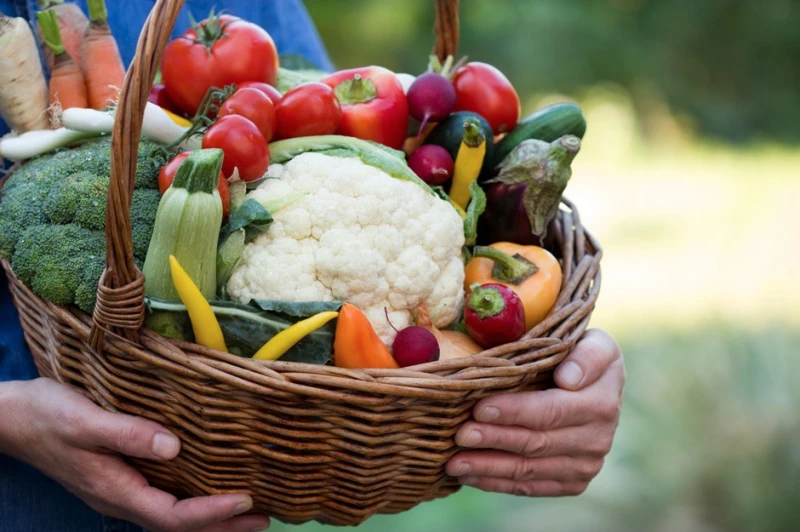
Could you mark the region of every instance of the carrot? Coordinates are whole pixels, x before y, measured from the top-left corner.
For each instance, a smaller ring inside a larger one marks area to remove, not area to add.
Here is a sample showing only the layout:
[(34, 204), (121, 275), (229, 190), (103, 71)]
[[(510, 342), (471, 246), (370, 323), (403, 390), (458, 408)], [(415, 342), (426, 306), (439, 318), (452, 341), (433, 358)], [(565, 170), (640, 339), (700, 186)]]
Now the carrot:
[[(80, 65), (81, 47), (89, 21), (79, 6), (71, 2), (64, 2), (64, 0), (37, 0), (41, 11), (51, 11), (55, 13), (64, 46), (67, 52), (76, 64)], [(52, 72), (54, 67), (54, 56), (51, 50), (45, 43), (44, 35), (42, 31), (41, 24), (37, 24), (37, 33), (47, 68), (48, 72)]]
[(54, 59), (54, 66), (51, 72), (50, 85), (50, 98), (51, 114), (75, 107), (86, 108), (88, 104), (87, 99), (85, 79), (80, 68), (66, 51), (65, 47), (62, 41), (56, 15), (52, 10), (39, 12), (37, 16), (47, 47), (52, 51)]
[(90, 107), (98, 110), (106, 108), (116, 100), (119, 89), (123, 86), (125, 71), (116, 42), (107, 23), (107, 14), (104, 0), (87, 0), (91, 22), (87, 28), (82, 47), (81, 56), (81, 66), (86, 82), (88, 101)]
[(33, 32), (25, 19), (7, 17), (0, 12), (0, 116), (8, 124), (11, 129), (21, 133), (33, 130), (49, 129), (49, 122), (47, 113), (48, 101), (48, 93)]

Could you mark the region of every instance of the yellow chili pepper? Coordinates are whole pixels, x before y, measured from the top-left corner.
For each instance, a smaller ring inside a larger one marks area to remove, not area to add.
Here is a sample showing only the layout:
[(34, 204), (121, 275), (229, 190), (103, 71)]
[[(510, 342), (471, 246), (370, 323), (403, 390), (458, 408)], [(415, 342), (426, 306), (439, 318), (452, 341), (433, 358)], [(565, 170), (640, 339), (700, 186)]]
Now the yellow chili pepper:
[(258, 360), (277, 360), (301, 340), (308, 335), (320, 328), (333, 319), (338, 317), (339, 313), (334, 311), (322, 312), (294, 324), (276, 335), (265, 344), (252, 358)]
[(471, 197), (470, 190), (470, 184), (478, 179), (484, 159), (486, 150), (486, 140), (477, 120), (469, 117), (464, 124), (464, 136), (455, 160), (453, 180), (450, 192), (450, 197), (454, 204), (460, 206), (462, 210), (466, 209)]
[(192, 122), (171, 112), (167, 110), (162, 108), (166, 115), (176, 124), (182, 127), (186, 127), (187, 128), (191, 126)]
[(171, 274), (175, 287), (181, 300), (186, 307), (192, 324), (196, 342), (201, 345), (214, 349), (227, 352), (227, 348), (224, 339), (221, 328), (210, 305), (197, 286), (186, 272), (180, 265), (174, 256), (170, 254), (169, 258)]

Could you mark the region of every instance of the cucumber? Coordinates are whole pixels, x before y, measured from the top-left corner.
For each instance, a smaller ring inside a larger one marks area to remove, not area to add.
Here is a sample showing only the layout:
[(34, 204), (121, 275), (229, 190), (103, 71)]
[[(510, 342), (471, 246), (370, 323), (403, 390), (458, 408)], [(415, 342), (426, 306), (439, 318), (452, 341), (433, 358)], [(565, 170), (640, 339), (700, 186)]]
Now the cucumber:
[(475, 113), (467, 111), (459, 111), (452, 114), (437, 124), (425, 140), (424, 144), (433, 144), (438, 145), (446, 149), (455, 162), (455, 160), (464, 135), (464, 124), (467, 118), (472, 117), (476, 118), (480, 124), (480, 128), (486, 139), (486, 152), (482, 168), (482, 172), (492, 169), (492, 164), (495, 159), (494, 154), (493, 132), (487, 121), (481, 116)]
[(520, 121), (514, 129), (504, 137), (495, 147), (494, 166), (498, 166), (515, 147), (525, 140), (535, 139), (547, 142), (552, 142), (565, 135), (572, 135), (582, 138), (586, 131), (586, 121), (579, 106), (571, 103), (559, 103), (539, 110)]

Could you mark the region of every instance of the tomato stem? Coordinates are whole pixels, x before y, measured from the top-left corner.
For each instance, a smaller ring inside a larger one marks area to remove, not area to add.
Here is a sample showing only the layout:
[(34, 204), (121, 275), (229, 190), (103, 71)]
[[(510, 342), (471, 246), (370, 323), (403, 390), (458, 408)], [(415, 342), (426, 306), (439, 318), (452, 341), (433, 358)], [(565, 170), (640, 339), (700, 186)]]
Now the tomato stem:
[(535, 264), (518, 254), (512, 256), (491, 246), (476, 246), (473, 251), (473, 256), (487, 258), (495, 262), (492, 275), (497, 280), (509, 284), (518, 285), (536, 273), (539, 269)]

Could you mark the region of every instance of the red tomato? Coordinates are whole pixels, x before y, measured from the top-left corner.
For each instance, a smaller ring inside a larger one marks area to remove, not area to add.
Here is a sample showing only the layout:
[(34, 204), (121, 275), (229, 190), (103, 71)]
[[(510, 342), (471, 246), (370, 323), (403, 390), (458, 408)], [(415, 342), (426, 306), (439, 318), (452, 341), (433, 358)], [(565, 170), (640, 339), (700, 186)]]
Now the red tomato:
[(162, 62), (163, 81), (171, 98), (180, 109), (190, 115), (194, 115), (210, 87), (222, 88), (231, 84), (249, 81), (257, 81), (275, 84), (279, 63), (276, 47), (270, 35), (259, 26), (229, 15), (204, 20), (195, 28), (187, 30), (182, 37), (174, 40), (167, 45)]
[(332, 134), (336, 132), (342, 118), (342, 110), (334, 92), (329, 86), (318, 82), (311, 82), (301, 84), (287, 92), (281, 99), (276, 107), (278, 137), (283, 139), (310, 136)]
[(217, 116), (221, 118), (228, 115), (238, 115), (246, 118), (253, 122), (268, 142), (272, 139), (275, 131), (276, 121), (276, 115), (275, 108), (270, 98), (260, 91), (254, 88), (239, 88), (221, 106)]
[(495, 134), (506, 133), (515, 127), (519, 119), (521, 110), (519, 98), (515, 90), (503, 73), (493, 66), (478, 62), (470, 62), (458, 69), (453, 82), (456, 90), (457, 98), (455, 111), (465, 110), (474, 112), (482, 116), (487, 120)]
[(277, 105), (282, 96), (280, 92), (275, 88), (271, 85), (261, 82), (254, 82), (245, 82), (237, 85), (237, 89), (249, 88), (253, 88), (259, 90), (269, 97), (273, 104)]
[(223, 150), (224, 156), (222, 171), (229, 178), (233, 173), (234, 169), (238, 168), (240, 180), (251, 181), (263, 177), (269, 166), (270, 155), (267, 141), (253, 122), (239, 115), (228, 115), (217, 120), (208, 130), (203, 137), (202, 148), (218, 148)]
[(321, 81), (333, 88), (342, 107), (342, 119), (337, 133), (377, 142), (401, 150), (407, 135), (409, 110), (405, 94), (402, 86), (394, 73), (382, 67), (372, 66), (336, 72)]
[[(191, 154), (190, 150), (177, 155), (160, 169), (158, 180), (159, 191), (163, 195), (172, 184), (177, 173), (178, 169), (183, 162)], [(230, 195), (229, 184), (222, 172), (220, 172), (218, 190), (221, 198), (223, 211), (223, 219), (228, 217), (230, 205)]]

